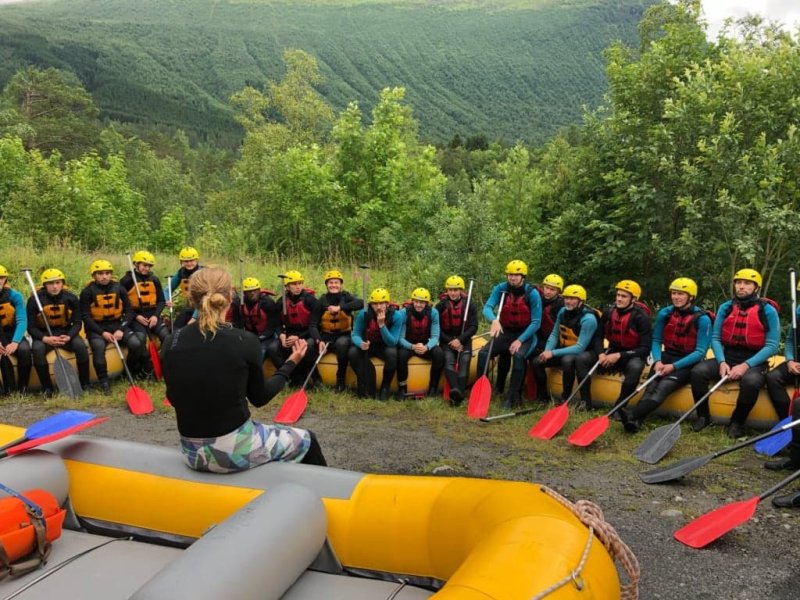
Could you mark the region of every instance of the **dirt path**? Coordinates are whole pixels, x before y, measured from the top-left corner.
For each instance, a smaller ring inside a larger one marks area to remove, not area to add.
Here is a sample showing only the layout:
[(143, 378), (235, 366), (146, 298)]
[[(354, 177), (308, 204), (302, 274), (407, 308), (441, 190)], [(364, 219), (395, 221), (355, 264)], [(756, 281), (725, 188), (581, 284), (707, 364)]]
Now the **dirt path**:
[[(800, 511), (777, 511), (767, 501), (760, 506), (754, 519), (703, 551), (690, 550), (672, 539), (672, 532), (697, 515), (729, 501), (747, 498), (777, 482), (779, 476), (761, 469), (761, 460), (745, 450), (726, 462), (715, 461), (678, 485), (646, 486), (637, 477), (643, 466), (629, 457), (629, 452), (603, 452), (604, 444), (589, 450), (568, 449), (562, 436), (544, 444), (526, 439), (524, 432), (531, 422), (479, 425), (460, 418), (427, 418), (424, 409), (400, 406), (385, 410), (376, 402), (364, 404), (364, 410), (352, 411), (313, 402), (300, 424), (317, 432), (331, 466), (361, 471), (396, 473), (428, 473), (514, 479), (545, 483), (572, 499), (586, 498), (595, 501), (636, 554), (642, 566), (641, 597), (645, 599), (794, 599), (800, 586), (800, 570), (796, 569), (797, 547), (800, 542)], [(92, 433), (160, 445), (176, 446), (177, 432), (171, 411), (161, 408), (155, 414), (137, 418), (120, 408), (97, 407), (92, 410), (113, 417)], [(0, 422), (24, 426), (57, 409), (12, 400), (0, 405)], [(625, 444), (632, 449), (641, 439), (622, 438), (607, 444)], [(258, 414), (267, 420), (275, 407)]]

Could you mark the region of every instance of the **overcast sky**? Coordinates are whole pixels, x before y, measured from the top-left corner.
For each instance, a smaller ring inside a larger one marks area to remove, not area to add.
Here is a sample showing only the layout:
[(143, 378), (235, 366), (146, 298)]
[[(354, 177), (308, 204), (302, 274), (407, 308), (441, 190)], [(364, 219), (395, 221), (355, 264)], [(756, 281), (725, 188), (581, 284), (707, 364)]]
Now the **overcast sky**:
[(709, 24), (709, 36), (713, 39), (727, 17), (739, 18), (749, 13), (756, 13), (767, 19), (779, 21), (792, 32), (796, 31), (797, 26), (800, 22), (800, 0), (702, 0), (706, 18)]

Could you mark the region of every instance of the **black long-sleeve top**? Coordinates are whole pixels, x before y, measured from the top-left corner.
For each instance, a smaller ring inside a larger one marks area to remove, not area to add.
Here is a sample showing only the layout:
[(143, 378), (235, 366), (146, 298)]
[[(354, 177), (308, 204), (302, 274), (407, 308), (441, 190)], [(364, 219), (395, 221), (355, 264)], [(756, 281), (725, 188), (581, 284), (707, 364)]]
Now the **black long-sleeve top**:
[[(141, 310), (134, 308), (134, 315), (140, 314), (146, 317), (155, 316), (159, 317), (166, 306), (164, 292), (160, 280), (155, 274), (151, 273), (144, 275), (136, 273), (136, 281), (140, 286), (146, 282), (153, 282), (157, 302), (155, 307)], [(128, 271), (120, 278), (119, 282), (124, 291), (129, 292), (134, 286), (134, 281), (130, 271)]]
[(161, 348), (161, 360), (167, 394), (176, 411), (178, 431), (185, 437), (208, 438), (227, 434), (243, 425), (250, 417), (248, 402), (258, 407), (266, 405), (285, 385), (295, 365), (292, 361), (286, 361), (276, 374), (265, 381), (258, 338), (253, 333), (230, 327), (224, 327), (218, 330), (215, 336), (204, 338), (195, 322), (166, 338)]
[[(56, 327), (51, 324), (51, 329), (54, 335), (68, 335), (71, 339), (79, 334), (82, 324), (79, 302), (78, 297), (70, 291), (63, 289), (55, 296), (50, 296), (44, 289), (36, 290), (43, 306), (64, 304), (70, 316), (71, 321), (68, 327)], [(27, 301), (26, 308), (28, 327), (28, 332), (34, 340), (41, 340), (48, 335), (43, 323), (39, 326), (39, 316), (40, 312), (35, 299), (32, 295)]]
[[(103, 332), (113, 332), (120, 329), (130, 323), (133, 318), (132, 307), (126, 292), (121, 287), (118, 281), (113, 281), (103, 286), (93, 282), (87, 285), (81, 292), (79, 298), (80, 310), (86, 332), (102, 336)], [(91, 309), (98, 291), (104, 294), (116, 293), (122, 303), (123, 310), (121, 319), (99, 322), (94, 319), (91, 314)]]
[(363, 300), (345, 291), (336, 294), (328, 293), (323, 294), (318, 300), (312, 311), (310, 325), (309, 329), (311, 338), (318, 342), (330, 340), (324, 338), (325, 332), (320, 331), (320, 324), (323, 313), (326, 311), (328, 306), (338, 306), (346, 313), (352, 317), (352, 313), (363, 308)]

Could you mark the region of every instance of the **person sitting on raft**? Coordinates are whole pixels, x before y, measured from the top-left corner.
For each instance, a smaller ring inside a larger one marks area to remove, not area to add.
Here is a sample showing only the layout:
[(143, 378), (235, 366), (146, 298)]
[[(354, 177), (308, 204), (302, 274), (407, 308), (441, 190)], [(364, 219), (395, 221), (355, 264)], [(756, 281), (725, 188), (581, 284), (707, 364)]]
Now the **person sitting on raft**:
[(656, 374), (660, 377), (648, 385), (642, 398), (633, 409), (621, 409), (620, 413), (625, 430), (630, 433), (636, 433), (641, 429), (644, 419), (659, 407), (669, 395), (688, 384), (691, 377), (691, 369), (705, 357), (711, 342), (712, 321), (710, 316), (694, 303), (698, 293), (698, 286), (694, 280), (684, 277), (680, 277), (671, 282), (669, 288), (671, 304), (663, 308), (657, 313), (651, 347), (651, 354), (654, 361), (649, 376)]
[(197, 310), (198, 320), (166, 337), (162, 347), (161, 358), (167, 395), (175, 408), (181, 449), (191, 469), (221, 473), (241, 471), (272, 461), (290, 461), (326, 466), (326, 462), (316, 437), (312, 432), (297, 428), (259, 423), (251, 418), (248, 401), (256, 407), (264, 406), (286, 385), (292, 372), (306, 353), (307, 343), (301, 339), (296, 341), (288, 358), (273, 376), (265, 381), (258, 338), (252, 333), (234, 328), (223, 320), (232, 298), (231, 275), (217, 267), (206, 267), (190, 277), (188, 289), (189, 300)]

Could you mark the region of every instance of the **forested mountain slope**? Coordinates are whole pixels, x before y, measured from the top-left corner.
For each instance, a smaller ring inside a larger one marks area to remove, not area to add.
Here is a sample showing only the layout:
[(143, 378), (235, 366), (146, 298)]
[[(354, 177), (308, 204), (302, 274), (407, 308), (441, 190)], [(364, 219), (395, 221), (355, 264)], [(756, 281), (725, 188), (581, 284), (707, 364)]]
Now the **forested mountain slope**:
[(456, 135), (486, 134), (490, 139), (541, 141), (562, 126), (579, 121), (581, 105), (597, 106), (606, 87), (602, 50), (617, 38), (634, 44), (637, 22), (650, 0), (528, 0), (386, 1), (150, 0), (35, 0), (0, 5), (0, 88), (23, 65), (52, 66), (75, 72), (108, 118), (179, 127), (214, 142), (235, 143), (241, 136), (227, 103), (231, 94), (248, 84), (259, 87), (267, 80), (282, 77), (281, 51), (296, 47), (317, 56), (325, 82), (320, 91), (337, 110), (354, 100), (369, 108), (385, 86), (403, 85), (420, 123), (422, 139), (445, 141)]

